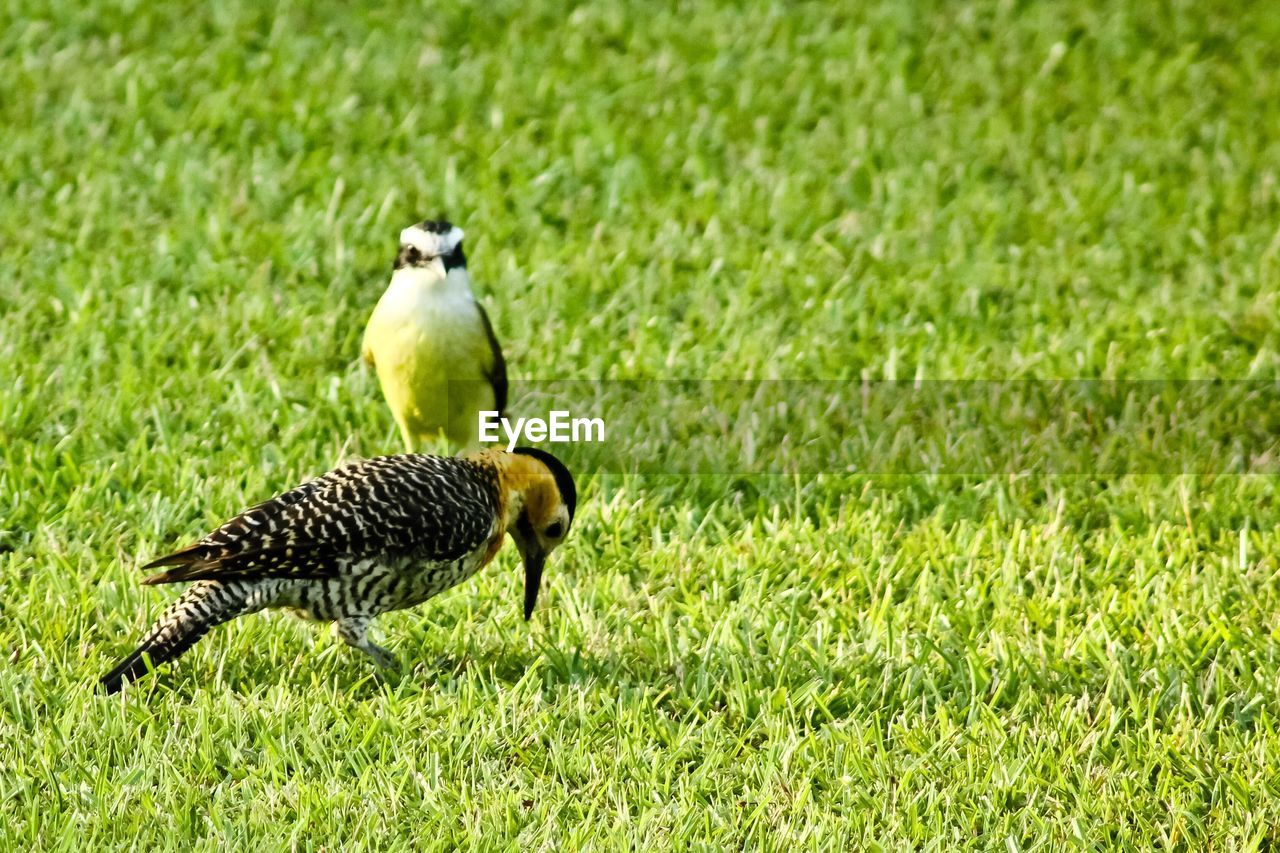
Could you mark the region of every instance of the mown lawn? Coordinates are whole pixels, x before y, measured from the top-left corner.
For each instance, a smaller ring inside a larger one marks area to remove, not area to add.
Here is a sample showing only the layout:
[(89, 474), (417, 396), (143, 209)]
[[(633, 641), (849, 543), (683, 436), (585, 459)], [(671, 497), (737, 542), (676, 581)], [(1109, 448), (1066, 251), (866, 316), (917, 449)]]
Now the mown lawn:
[(1141, 471), (1126, 477), (930, 473), (693, 479), (579, 470), (584, 499), (570, 542), (555, 556), (535, 620), (521, 621), (514, 552), (467, 585), (380, 624), (404, 671), (384, 677), (325, 632), (280, 613), (219, 628), (184, 659), (120, 699), (92, 689), (176, 590), (139, 587), (138, 562), (185, 542), (241, 508), (351, 457), (399, 450), (391, 420), (357, 350), (404, 224), (445, 210), (467, 228), (470, 263), (518, 379), (1275, 379), (1280, 363), (1280, 18), (1266, 4), (1013, 2), (742, 5), (510, 2), (355, 8), (355, 4), (151, 3), (7, 3), (0, 24), (0, 848), (498, 849), (1097, 848), (1261, 849), (1280, 843), (1280, 568), (1276, 477)]

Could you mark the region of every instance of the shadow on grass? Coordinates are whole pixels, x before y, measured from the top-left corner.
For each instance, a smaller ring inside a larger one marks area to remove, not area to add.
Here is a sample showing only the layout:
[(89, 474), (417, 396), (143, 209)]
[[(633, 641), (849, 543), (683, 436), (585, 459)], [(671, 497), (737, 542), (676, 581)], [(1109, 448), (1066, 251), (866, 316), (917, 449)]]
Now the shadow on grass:
[(147, 698), (168, 693), (190, 700), (201, 688), (248, 698), (276, 687), (301, 695), (318, 686), (360, 704), (392, 693), (404, 699), (418, 693), (506, 693), (531, 678), (550, 702), (565, 692), (593, 689), (617, 696), (620, 701), (649, 706), (672, 719), (718, 719), (736, 727), (781, 714), (792, 729), (811, 731), (848, 720), (898, 720), (936, 716), (975, 722), (987, 714), (1009, 715), (1029, 712), (1028, 696), (1038, 708), (1069, 703), (1090, 717), (1113, 708), (1128, 727), (1144, 720), (1163, 726), (1187, 715), (1221, 714), (1231, 727), (1249, 732), (1269, 704), (1256, 695), (1230, 692), (1204, 696), (1195, 688), (1209, 666), (1229, 667), (1230, 657), (1211, 653), (1183, 666), (1162, 665), (1150, 649), (1123, 649), (1115, 660), (1086, 657), (1052, 666), (1017, 655), (998, 660), (922, 636), (904, 657), (870, 650), (823, 662), (795, 650), (780, 657), (729, 646), (678, 661), (566, 648), (543, 642), (533, 647), (469, 643), (442, 653), (438, 647), (398, 648), (400, 668), (381, 671), (359, 653), (338, 645), (307, 644), (290, 657), (275, 648), (241, 658), (221, 660), (213, 669), (192, 661), (164, 665), (125, 689)]
[[(550, 646), (514, 649), (499, 644), (434, 654), (419, 655), (406, 648), (394, 649), (400, 666), (381, 670), (360, 653), (341, 647), (313, 649), (275, 667), (257, 658), (225, 662), (209, 684), (218, 683), (235, 694), (248, 695), (272, 685), (290, 686), (300, 691), (319, 683), (360, 702), (373, 699), (389, 689), (400, 694), (415, 684), (424, 691), (436, 689), (455, 690), (462, 681), (471, 680), (485, 689), (510, 688), (524, 680), (535, 667), (544, 689), (558, 685), (581, 685), (596, 681), (606, 683), (633, 677), (616, 658), (601, 658), (578, 650), (566, 653)], [(193, 674), (176, 671), (168, 664), (137, 682), (141, 688), (147, 680), (159, 689), (191, 693)]]

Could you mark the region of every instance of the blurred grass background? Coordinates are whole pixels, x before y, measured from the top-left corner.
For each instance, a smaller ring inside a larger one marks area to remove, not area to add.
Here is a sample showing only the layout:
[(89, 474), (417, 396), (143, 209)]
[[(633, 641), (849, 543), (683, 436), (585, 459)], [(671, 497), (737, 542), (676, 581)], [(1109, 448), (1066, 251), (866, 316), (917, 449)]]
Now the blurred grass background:
[(376, 382), (358, 364), (359, 333), (383, 286), (402, 225), (444, 211), (467, 229), (470, 265), (518, 379), (1274, 378), (1279, 364), (1280, 20), (1267, 5), (1202, 2), (1079, 3), (647, 4), (463, 3), (428, 5), (5, 3), (0, 32), (0, 655), (0, 847), (527, 847), (1152, 847), (1263, 849), (1277, 839), (1277, 509), (1274, 477), (989, 478), (812, 476), (782, 479), (580, 477), (587, 501), (530, 627), (520, 622), (512, 555), (463, 588), (381, 623), (406, 672), (384, 679), (322, 632), (279, 614), (227, 626), (122, 703), (90, 689), (173, 593), (138, 588), (137, 562), (344, 458), (398, 449)]

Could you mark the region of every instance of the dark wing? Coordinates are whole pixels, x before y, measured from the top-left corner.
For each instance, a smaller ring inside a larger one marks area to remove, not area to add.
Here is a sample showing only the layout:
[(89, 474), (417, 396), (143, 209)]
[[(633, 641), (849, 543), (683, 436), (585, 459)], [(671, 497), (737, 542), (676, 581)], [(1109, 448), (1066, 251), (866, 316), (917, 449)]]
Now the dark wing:
[(370, 459), (343, 467), (243, 512), (191, 546), (147, 564), (144, 568), (174, 567), (143, 581), (149, 584), (205, 579), (243, 579), (267, 577), (318, 578), (335, 577), (353, 562), (368, 557), (410, 555), (425, 562), (456, 560), (479, 547), (491, 534), (497, 507), (497, 482), (489, 468), (465, 459), (404, 455)]
[(497, 340), (490, 320), (483, 306), (477, 301), (477, 305), (484, 329), (492, 354), (493, 363), (488, 375), (494, 393), (495, 405), (500, 417), (504, 416), (508, 398), (508, 381), (505, 360), (500, 346)]

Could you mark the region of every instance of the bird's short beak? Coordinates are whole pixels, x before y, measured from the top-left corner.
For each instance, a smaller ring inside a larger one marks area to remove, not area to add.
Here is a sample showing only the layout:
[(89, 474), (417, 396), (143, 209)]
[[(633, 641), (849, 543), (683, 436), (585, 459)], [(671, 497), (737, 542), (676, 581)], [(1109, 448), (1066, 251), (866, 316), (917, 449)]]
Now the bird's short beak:
[(524, 565), (525, 584), (524, 591), (524, 620), (529, 620), (535, 607), (547, 554), (535, 540), (527, 543), (519, 543)]

